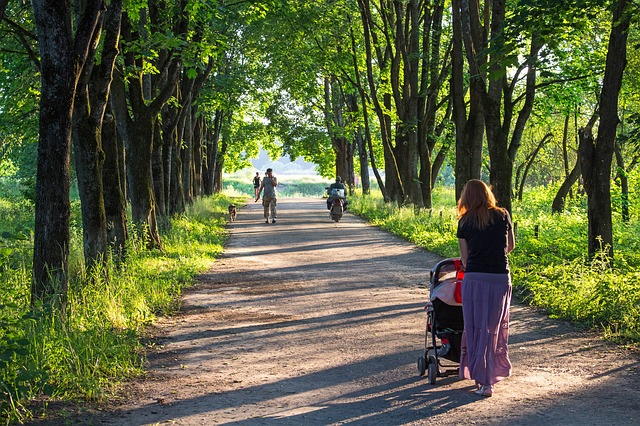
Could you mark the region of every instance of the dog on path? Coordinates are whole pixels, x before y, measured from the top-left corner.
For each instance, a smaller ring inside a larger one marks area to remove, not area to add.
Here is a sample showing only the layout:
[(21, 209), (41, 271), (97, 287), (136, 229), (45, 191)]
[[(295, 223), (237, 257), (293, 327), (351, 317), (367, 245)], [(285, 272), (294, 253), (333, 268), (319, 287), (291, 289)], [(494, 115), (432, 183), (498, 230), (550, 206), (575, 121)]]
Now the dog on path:
[(229, 204), (228, 210), (231, 222), (235, 222), (237, 214), (237, 210), (235, 204), (231, 204), (230, 206)]

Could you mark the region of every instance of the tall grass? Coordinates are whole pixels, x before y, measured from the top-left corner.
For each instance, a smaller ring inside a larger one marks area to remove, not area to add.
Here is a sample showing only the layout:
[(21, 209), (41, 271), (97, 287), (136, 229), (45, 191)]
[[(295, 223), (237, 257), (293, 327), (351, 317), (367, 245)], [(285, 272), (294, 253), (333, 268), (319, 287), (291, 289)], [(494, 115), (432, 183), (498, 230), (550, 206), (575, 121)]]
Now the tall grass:
[[(550, 208), (556, 188), (536, 188), (526, 193), (522, 201), (514, 201), (513, 218), (516, 229), (516, 248), (510, 256), (515, 292), (523, 301), (545, 309), (552, 317), (565, 318), (587, 327), (597, 327), (611, 340), (640, 344), (640, 223), (637, 216), (632, 216), (632, 222), (623, 223), (618, 211), (614, 212), (614, 243), (615, 261), (612, 265), (602, 252), (594, 259), (587, 258), (587, 221), (585, 197), (579, 195), (567, 201), (567, 210), (561, 214), (552, 214)], [(379, 194), (367, 197), (355, 196), (350, 199), (350, 210), (365, 217), (373, 224), (396, 234), (444, 257), (459, 256), (456, 234), (455, 197), (453, 189), (439, 188), (434, 195), (434, 207), (430, 210), (416, 210), (412, 207), (401, 207), (385, 204)], [(638, 211), (638, 200), (633, 200), (630, 211)]]
[[(29, 307), (30, 271), (29, 247), (32, 239), (12, 239), (7, 231), (1, 248), (10, 250), (0, 264), (0, 408), (5, 423), (23, 421), (32, 415), (34, 397), (45, 394), (54, 399), (76, 399), (99, 400), (110, 392), (114, 383), (141, 373), (145, 354), (140, 340), (146, 328), (158, 315), (169, 314), (179, 307), (179, 296), (182, 290), (192, 284), (195, 275), (207, 269), (221, 252), (226, 237), (224, 212), (232, 200), (227, 195), (197, 201), (186, 214), (168, 221), (161, 231), (164, 248), (163, 252), (142, 250), (143, 244), (134, 236), (127, 245), (128, 258), (122, 265), (108, 264), (108, 271), (81, 271), (80, 261), (82, 246), (77, 229), (72, 232), (73, 249), (70, 259), (70, 275), (68, 313), (63, 319), (46, 305), (34, 310)], [(4, 227), (28, 226), (29, 219), (24, 218), (15, 222), (1, 222)]]

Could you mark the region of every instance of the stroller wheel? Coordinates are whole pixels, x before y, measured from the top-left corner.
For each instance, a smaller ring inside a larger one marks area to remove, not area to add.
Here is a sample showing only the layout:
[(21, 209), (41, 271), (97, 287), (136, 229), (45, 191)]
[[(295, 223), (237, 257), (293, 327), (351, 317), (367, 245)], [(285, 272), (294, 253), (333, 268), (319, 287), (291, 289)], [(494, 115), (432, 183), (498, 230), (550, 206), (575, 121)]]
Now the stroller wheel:
[(426, 363), (425, 357), (424, 356), (420, 356), (418, 359), (417, 363), (418, 371), (420, 376), (424, 376), (427, 368)]
[(427, 372), (428, 383), (432, 385), (436, 383), (436, 378), (439, 372), (439, 368), (437, 360), (432, 354), (430, 357), (429, 355), (428, 368), (428, 374)]

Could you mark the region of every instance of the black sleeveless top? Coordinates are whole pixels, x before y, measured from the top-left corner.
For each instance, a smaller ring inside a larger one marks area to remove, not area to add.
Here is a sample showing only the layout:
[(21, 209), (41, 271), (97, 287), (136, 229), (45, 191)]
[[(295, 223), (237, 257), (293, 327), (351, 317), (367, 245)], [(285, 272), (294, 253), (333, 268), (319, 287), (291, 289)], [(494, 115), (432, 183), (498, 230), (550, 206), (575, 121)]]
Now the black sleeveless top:
[(509, 273), (509, 266), (507, 248), (507, 238), (508, 232), (512, 227), (511, 220), (507, 211), (504, 216), (498, 211), (493, 211), (494, 223), (483, 230), (479, 230), (469, 223), (458, 224), (457, 237), (467, 240), (469, 254), (465, 267), (465, 272), (498, 273)]

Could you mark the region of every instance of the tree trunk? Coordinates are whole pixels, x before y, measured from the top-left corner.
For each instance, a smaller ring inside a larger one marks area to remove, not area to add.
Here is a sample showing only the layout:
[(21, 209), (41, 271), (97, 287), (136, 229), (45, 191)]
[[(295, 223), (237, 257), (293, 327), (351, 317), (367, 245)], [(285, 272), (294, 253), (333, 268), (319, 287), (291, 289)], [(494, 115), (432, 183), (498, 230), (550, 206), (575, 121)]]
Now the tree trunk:
[(72, 26), (73, 18), (70, 3), (51, 0), (32, 0), (41, 59), (40, 66), (41, 86), (38, 153), (35, 213), (33, 276), (31, 291), (32, 304), (39, 302), (51, 302), (64, 312), (66, 304), (68, 281), (69, 230), (70, 216), (69, 187), (70, 183), (69, 170), (73, 104), (79, 75), (87, 58), (90, 44), (101, 13), (102, 2), (94, 2), (87, 5), (76, 24), (76, 34), (74, 39)]
[[(158, 75), (150, 81), (151, 87), (146, 87), (145, 82), (149, 80), (142, 72), (144, 67), (141, 59), (130, 52), (123, 57), (126, 65), (138, 71), (127, 77), (126, 93), (122, 72), (116, 73), (113, 89), (119, 93), (112, 95), (112, 104), (116, 118), (119, 133), (125, 141), (128, 157), (136, 160), (129, 162), (127, 172), (132, 212), (132, 221), (144, 232), (149, 248), (162, 248), (157, 223), (157, 214), (152, 171), (152, 158), (157, 119), (162, 108), (176, 90), (176, 86), (179, 76), (180, 63), (178, 59), (168, 60), (167, 52), (161, 52), (158, 61), (165, 59)], [(122, 21), (122, 33), (124, 42), (132, 42), (140, 36), (133, 31), (128, 17)], [(150, 12), (152, 21), (156, 12), (154, 8)]]
[(129, 136), (126, 147), (128, 157), (137, 160), (129, 162), (127, 170), (133, 222), (145, 233), (149, 248), (162, 248), (157, 220), (152, 171), (152, 158), (155, 123), (156, 119), (147, 112), (138, 115), (136, 124)]
[(526, 180), (529, 171), (537, 156), (539, 152), (553, 136), (550, 132), (543, 137), (543, 138), (538, 144), (532, 153), (528, 157), (525, 161), (525, 165), (523, 174), (519, 183), (518, 190), (518, 198), (521, 202), (522, 200)]
[(113, 116), (107, 109), (102, 128), (102, 146), (105, 156), (103, 167), (103, 193), (105, 213), (107, 228), (107, 242), (117, 261), (121, 261), (124, 257), (128, 235), (127, 231), (126, 202), (124, 188), (124, 181), (120, 163), (123, 149), (119, 140)]
[[(431, 178), (431, 184), (432, 190), (435, 186), (436, 182), (440, 170), (445, 161), (448, 152), (451, 146), (450, 137), (446, 137), (434, 158), (432, 163)], [(445, 115), (436, 130), (436, 134), (440, 137), (446, 132), (447, 125), (450, 121), (453, 107), (450, 96)]]
[(581, 174), (580, 163), (580, 159), (578, 158), (574, 167), (572, 171), (568, 175), (559, 189), (552, 203), (552, 213), (561, 213), (564, 211), (566, 198), (567, 198), (573, 185), (577, 182)]
[[(371, 133), (369, 123), (369, 119), (366, 95), (361, 80), (360, 72), (358, 64), (358, 56), (354, 34), (352, 29), (350, 29), (351, 44), (352, 50), (352, 56), (356, 79), (356, 84), (362, 106), (362, 114), (364, 126), (364, 139), (367, 145), (362, 147), (363, 149), (360, 154), (361, 156), (361, 174), (363, 174), (363, 195), (369, 194), (369, 187), (365, 193), (364, 178), (364, 173), (362, 170), (362, 157), (366, 156), (365, 151), (369, 153), (370, 163), (384, 200), (388, 202), (388, 198), (384, 184), (377, 168), (371, 140)], [(366, 180), (369, 181), (368, 168), (367, 166), (366, 173)]]
[(582, 174), (580, 152), (581, 138), (584, 135), (592, 135), (592, 129), (598, 118), (598, 109), (596, 108), (585, 127), (582, 131), (578, 130), (577, 134), (578, 140), (578, 153), (575, 166), (569, 174), (559, 189), (552, 203), (552, 213), (561, 213), (565, 207), (565, 201), (570, 192), (572, 187), (578, 180)]
[(223, 189), (223, 170), (225, 158), (226, 151), (228, 146), (226, 138), (221, 138), (221, 134), (224, 126), (225, 114), (223, 111), (220, 111), (220, 127), (216, 137), (216, 144), (218, 148), (215, 154), (214, 179), (214, 193), (221, 193)]
[[(378, 82), (373, 71), (373, 66), (375, 62), (380, 70), (384, 70), (390, 66), (390, 58), (391, 46), (383, 49), (373, 43), (372, 38), (376, 38), (375, 33), (375, 24), (371, 12), (369, 0), (358, 0), (363, 26), (367, 67), (366, 71), (371, 100), (380, 125), (380, 131), (384, 154), (385, 164), (385, 178), (384, 189), (385, 199), (401, 204), (405, 198), (405, 192), (395, 151), (392, 145), (393, 137), (392, 121), (388, 111), (392, 109), (391, 95), (387, 94), (382, 95), (382, 99), (378, 96), (377, 83), (383, 86), (390, 84), (389, 79), (383, 75)], [(398, 78), (399, 62), (391, 65), (396, 71), (396, 78)], [(374, 61), (373, 52), (376, 48), (376, 57)]]
[(181, 182), (184, 195), (185, 203), (190, 206), (193, 202), (192, 181), (193, 145), (193, 130), (191, 109), (191, 105), (185, 105), (185, 116), (182, 133), (182, 148), (181, 153), (182, 171)]
[(164, 151), (165, 147), (163, 139), (162, 129), (160, 123), (156, 122), (154, 133), (154, 139), (152, 151), (152, 157), (151, 162), (153, 189), (154, 196), (156, 201), (157, 215), (161, 217), (168, 215), (167, 204), (165, 196), (166, 195), (165, 182), (165, 176), (164, 157), (165, 159)]
[[(96, 70), (94, 66), (95, 50), (90, 51), (79, 81), (74, 105), (72, 138), (74, 145), (75, 161), (82, 215), (84, 256), (87, 271), (92, 271), (96, 266), (103, 267), (107, 254), (107, 226), (103, 192), (103, 165), (105, 156), (102, 145), (102, 128), (104, 115), (108, 104), (108, 95), (113, 75), (113, 70), (118, 52), (118, 42), (122, 12), (122, 0), (114, 0), (109, 6), (104, 22), (105, 41), (102, 45), (101, 61)], [(96, 41), (100, 36), (101, 28), (96, 28), (94, 35)], [(91, 46), (98, 46), (95, 41)]]
[(214, 162), (212, 161), (214, 153), (213, 138), (213, 131), (208, 125), (205, 132), (205, 150), (206, 156), (203, 160), (203, 188), (205, 196), (211, 196), (213, 193), (213, 180)]
[[(354, 144), (357, 150), (359, 163), (360, 175), (360, 180), (362, 187), (362, 191), (363, 195), (368, 195), (370, 192), (369, 165), (366, 144), (362, 134), (362, 128), (358, 125), (355, 135), (355, 142)], [(354, 93), (347, 95), (347, 104), (350, 112), (356, 114), (359, 112), (359, 107), (357, 97)]]
[(588, 226), (589, 252), (591, 256), (603, 249), (613, 261), (613, 240), (610, 187), (611, 183), (611, 167), (616, 135), (616, 129), (619, 121), (617, 112), (619, 92), (621, 87), (623, 73), (626, 65), (626, 51), (628, 32), (630, 20), (630, 13), (627, 9), (627, 0), (619, 0), (615, 5), (606, 61), (605, 72), (599, 106), (600, 119), (597, 138), (594, 143), (592, 133), (581, 135), (579, 152), (584, 183), (588, 198)]
[[(463, 38), (465, 43), (471, 43), (472, 38), (478, 38), (471, 36), (471, 27), (466, 31), (470, 32), (467, 37), (463, 37), (463, 24), (461, 10), (461, 0), (452, 0), (453, 25), (452, 56), (452, 72), (450, 84), (453, 109), (453, 120), (456, 130), (455, 143), (456, 151), (455, 176), (456, 200), (460, 197), (462, 189), (469, 179), (480, 179), (481, 175), (482, 155), (482, 146), (484, 135), (484, 112), (481, 101), (482, 83), (479, 74), (472, 74), (469, 83), (469, 109), (468, 116), (465, 104), (464, 69), (464, 59)], [(466, 23), (469, 18), (465, 18)]]
[(207, 150), (208, 154), (207, 157), (208, 171), (210, 182), (210, 192), (206, 195), (211, 195), (220, 191), (216, 191), (216, 168), (218, 163), (219, 149), (219, 145), (223, 116), (223, 110), (216, 110), (214, 117), (214, 124)]
[[(204, 131), (204, 118), (201, 116), (196, 119), (193, 133), (194, 149), (194, 156), (193, 160), (194, 172), (193, 193), (195, 197), (202, 196), (203, 192), (202, 181), (203, 135)], [(195, 106), (193, 114), (195, 117)]]
[(625, 162), (618, 141), (615, 144), (615, 154), (617, 166), (617, 170), (616, 177), (620, 180), (621, 198), (621, 216), (624, 223), (629, 223), (630, 219), (629, 206), (629, 183), (627, 170), (625, 166)]

